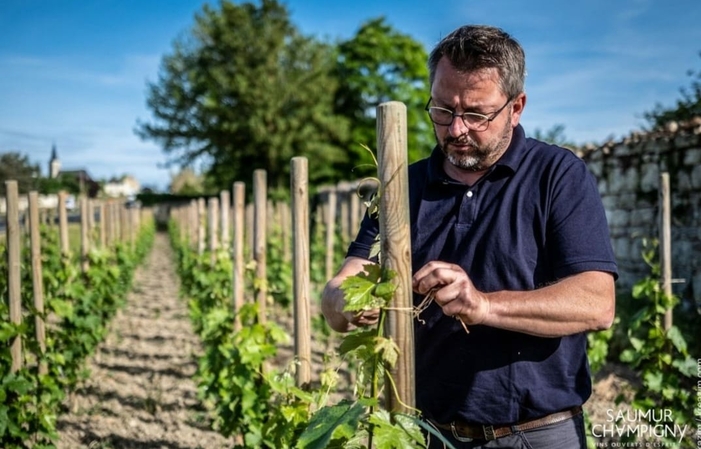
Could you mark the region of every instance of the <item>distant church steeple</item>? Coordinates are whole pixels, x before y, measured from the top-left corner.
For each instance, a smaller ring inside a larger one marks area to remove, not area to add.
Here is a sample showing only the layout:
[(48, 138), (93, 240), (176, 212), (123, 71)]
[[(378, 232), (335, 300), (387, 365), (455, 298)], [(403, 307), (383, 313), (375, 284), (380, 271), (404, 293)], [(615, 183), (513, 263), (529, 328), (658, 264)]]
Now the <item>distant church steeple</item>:
[(52, 149), (51, 158), (49, 162), (49, 178), (56, 178), (60, 172), (61, 164), (59, 160), (57, 154), (56, 145), (54, 142)]

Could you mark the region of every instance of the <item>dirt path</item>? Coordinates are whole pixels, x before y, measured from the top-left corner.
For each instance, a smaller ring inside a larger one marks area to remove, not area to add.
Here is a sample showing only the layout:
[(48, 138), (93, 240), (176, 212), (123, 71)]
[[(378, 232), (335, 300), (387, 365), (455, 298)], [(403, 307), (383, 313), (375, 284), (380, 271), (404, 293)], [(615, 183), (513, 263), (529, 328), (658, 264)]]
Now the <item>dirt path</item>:
[(60, 417), (58, 421), (59, 434), (58, 449), (166, 449), (212, 449), (232, 447), (234, 443), (209, 429), (204, 410), (198, 402), (193, 378), (196, 368), (196, 359), (201, 350), (196, 336), (191, 329), (186, 304), (178, 298), (178, 280), (172, 259), (172, 252), (166, 235), (158, 234), (152, 251), (143, 265), (135, 273), (134, 285), (126, 307), (113, 319), (107, 339), (99, 347), (94, 357), (89, 361), (90, 377), (80, 388), (71, 402), (72, 412)]

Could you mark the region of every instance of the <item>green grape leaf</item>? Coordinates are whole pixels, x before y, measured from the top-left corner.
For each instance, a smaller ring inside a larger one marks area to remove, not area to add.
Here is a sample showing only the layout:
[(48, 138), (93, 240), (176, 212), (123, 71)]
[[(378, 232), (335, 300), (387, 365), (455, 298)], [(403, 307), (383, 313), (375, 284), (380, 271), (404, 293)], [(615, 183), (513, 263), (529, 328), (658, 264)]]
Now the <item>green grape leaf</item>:
[(672, 343), (677, 350), (682, 354), (687, 356), (687, 345), (686, 341), (677, 326), (672, 326), (667, 332), (667, 337)]
[(375, 337), (374, 342), (375, 352), (381, 355), (382, 360), (390, 366), (394, 367), (398, 358), (399, 354), (399, 348), (396, 344), (391, 338), (379, 337)]
[[(420, 429), (413, 418), (405, 415), (397, 414), (393, 415), (393, 419), (389, 412), (381, 409), (376, 411), (368, 418), (373, 427), (374, 439), (376, 449), (401, 449), (414, 447), (423, 447), (425, 444), (423, 436)], [(416, 443), (421, 443), (420, 446)]]
[(376, 330), (368, 329), (350, 333), (344, 337), (339, 347), (339, 353), (343, 355), (362, 347), (369, 347), (373, 346), (376, 335)]
[(314, 414), (309, 423), (302, 433), (297, 443), (296, 448), (301, 449), (321, 449), (326, 448), (333, 435), (337, 428), (344, 428), (341, 430), (350, 430), (357, 429), (361, 417), (364, 412), (364, 408), (361, 404), (348, 401), (343, 401), (336, 405), (324, 407)]

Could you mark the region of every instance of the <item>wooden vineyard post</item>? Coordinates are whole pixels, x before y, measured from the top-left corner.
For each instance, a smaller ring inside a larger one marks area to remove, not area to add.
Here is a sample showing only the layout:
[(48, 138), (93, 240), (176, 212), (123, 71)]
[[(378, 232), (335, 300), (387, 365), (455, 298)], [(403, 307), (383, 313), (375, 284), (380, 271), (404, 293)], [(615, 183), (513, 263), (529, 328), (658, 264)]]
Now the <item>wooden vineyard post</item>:
[(337, 185), (337, 200), (340, 211), (340, 234), (343, 247), (347, 247), (350, 242), (349, 216), (350, 210), (349, 194), (350, 187), (348, 182), (342, 182)]
[(230, 215), (230, 192), (227, 190), (222, 190), (220, 193), (220, 219), (221, 247), (228, 251), (230, 238), (229, 213)]
[(104, 201), (99, 201), (98, 205), (99, 221), (99, 240), (101, 249), (105, 249), (107, 244), (106, 237), (106, 209), (107, 209)]
[(291, 260), (290, 245), (290, 234), (291, 230), (290, 217), (290, 204), (281, 201), (276, 204), (276, 208), (279, 219), (281, 243), (283, 247), (283, 253), (282, 255), (284, 263), (288, 264)]
[(86, 273), (89, 267), (88, 261), (89, 245), (90, 247), (89, 236), (89, 231), (90, 227), (89, 222), (89, 208), (87, 196), (80, 196), (80, 228), (81, 232), (80, 255), (81, 269), (83, 273)]
[(105, 248), (111, 248), (113, 244), (114, 225), (113, 224), (113, 210), (112, 203), (108, 201), (103, 206), (104, 216), (101, 216), (101, 221), (105, 221)]
[(310, 258), (309, 225), (308, 176), (308, 160), (303, 157), (294, 157), (291, 161), (291, 201), (293, 244), (293, 286), (295, 329), (295, 352), (298, 362), (296, 376), (297, 386), (301, 387), (308, 386), (311, 381), (311, 340), (310, 331), (311, 327), (310, 318)]
[(198, 202), (196, 199), (192, 199), (190, 202), (188, 218), (189, 220), (189, 229), (190, 233), (188, 237), (189, 249), (195, 249), (199, 231), (198, 220)]
[(212, 266), (215, 264), (216, 258), (216, 253), (218, 249), (218, 229), (219, 199), (216, 197), (210, 197), (208, 200), (208, 215), (207, 219), (209, 240), (210, 262)]
[(382, 187), (379, 216), (382, 261), (383, 267), (398, 273), (394, 281), (397, 287), (393, 304), (388, 312), (386, 322), (388, 335), (399, 346), (399, 357), (394, 367), (388, 371), (395, 381), (396, 395), (389, 389), (386, 395), (387, 410), (409, 413), (415, 405), (414, 380), (414, 343), (412, 313), (413, 304), (410, 231), (408, 185), (406, 106), (400, 102), (387, 102), (379, 105), (377, 109), (377, 138), (379, 179)]
[[(659, 243), (660, 265), (663, 291), (666, 296), (672, 296), (672, 276), (671, 239), (671, 207), (670, 192), (669, 173), (664, 172), (660, 174), (660, 208), (659, 237)], [(673, 324), (673, 311), (671, 308), (665, 311), (664, 324), (665, 331), (669, 331)]]
[(266, 252), (267, 250), (266, 240), (267, 220), (267, 174), (265, 170), (257, 168), (254, 172), (254, 223), (253, 227), (254, 239), (253, 254), (256, 265), (256, 282), (258, 285), (256, 289), (256, 299), (259, 309), (258, 311), (259, 323), (264, 324), (266, 320), (267, 284)]
[[(5, 181), (6, 189), (6, 200), (7, 210), (6, 237), (8, 273), (8, 292), (10, 320), (12, 324), (18, 325), (22, 322), (21, 299), (21, 263), (19, 210), (18, 189), (17, 181), (13, 180)], [(11, 353), (12, 361), (10, 370), (13, 374), (22, 368), (22, 344), (21, 335), (17, 335), (12, 341), (11, 346)]]
[(121, 228), (121, 217), (119, 204), (113, 201), (112, 206), (112, 239), (113, 245), (120, 244)]
[(235, 319), (235, 330), (240, 330), (241, 324), (239, 312), (244, 303), (244, 292), (245, 288), (244, 283), (244, 252), (245, 204), (245, 184), (242, 182), (234, 182), (233, 187), (233, 287), (233, 303)]
[[(31, 263), (34, 306), (37, 312), (35, 316), (35, 334), (42, 356), (46, 350), (45, 328), (45, 324), (42, 317), (44, 310), (44, 304), (43, 283), (41, 254), (40, 221), (38, 205), (38, 194), (35, 190), (29, 193), (29, 212), (30, 234)], [(45, 362), (40, 362), (38, 371), (40, 375), (44, 375), (48, 373), (48, 368)]]
[(198, 231), (197, 238), (197, 254), (200, 255), (204, 254), (206, 242), (205, 243), (206, 235), (205, 221), (206, 219), (206, 206), (204, 198), (198, 198), (197, 203), (197, 227)]
[(68, 230), (67, 210), (66, 209), (67, 194), (64, 190), (59, 193), (58, 213), (59, 215), (59, 224), (60, 246), (61, 254), (65, 256), (70, 254), (70, 248)]
[(349, 203), (350, 201), (349, 210), (349, 220), (350, 236), (351, 240), (355, 237), (358, 231), (360, 219), (360, 200), (357, 193), (355, 189), (351, 185), (351, 189), (349, 193)]
[(119, 236), (119, 241), (123, 244), (127, 242), (129, 237), (129, 229), (128, 222), (127, 218), (128, 212), (124, 204), (118, 204), (119, 218), (119, 227), (120, 231)]
[(337, 202), (337, 195), (335, 187), (330, 187), (327, 193), (326, 218), (326, 243), (325, 278), (328, 280), (332, 278), (335, 270), (334, 261), (335, 237), (335, 226)]

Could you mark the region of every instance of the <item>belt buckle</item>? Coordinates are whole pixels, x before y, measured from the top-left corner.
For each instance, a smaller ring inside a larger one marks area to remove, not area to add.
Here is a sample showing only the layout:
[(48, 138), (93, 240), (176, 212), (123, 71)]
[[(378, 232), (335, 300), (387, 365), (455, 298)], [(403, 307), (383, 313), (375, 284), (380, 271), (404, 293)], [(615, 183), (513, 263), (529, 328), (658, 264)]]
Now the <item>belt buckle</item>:
[(472, 442), (474, 438), (467, 437), (463, 437), (459, 435), (456, 429), (455, 423), (454, 421), (450, 423), (450, 428), (453, 436), (457, 441), (464, 442)]
[(489, 425), (484, 425), (482, 426), (485, 437), (487, 441), (495, 440), (496, 438), (493, 426)]

